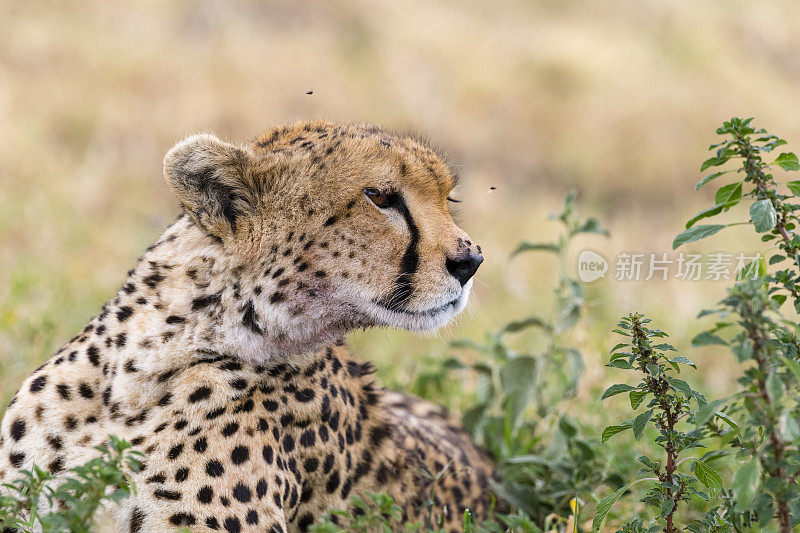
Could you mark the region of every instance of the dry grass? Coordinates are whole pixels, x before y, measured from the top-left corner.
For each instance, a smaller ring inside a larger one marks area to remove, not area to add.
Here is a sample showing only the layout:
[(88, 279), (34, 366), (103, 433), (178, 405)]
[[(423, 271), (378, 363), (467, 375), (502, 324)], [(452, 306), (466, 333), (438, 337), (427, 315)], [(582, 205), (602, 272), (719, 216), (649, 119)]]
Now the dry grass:
[[(795, 37), (800, 11), (784, 3), (575, 1), (439, 2), (302, 1), (289, 3), (145, 2), (133, 5), (94, 1), (53, 3), (0, 1), (0, 206), (0, 398), (8, 398), (27, 374), (79, 328), (114, 291), (134, 259), (178, 211), (160, 178), (161, 156), (180, 137), (210, 129), (226, 139), (243, 140), (273, 125), (301, 118), (320, 117), (423, 130), (447, 150), (464, 173), (462, 223), (487, 252), (471, 314), (436, 338), (420, 338), (401, 332), (375, 331), (353, 336), (356, 351), (377, 361), (386, 380), (402, 384), (409, 379), (422, 355), (443, 354), (448, 338), (474, 335), (544, 306), (556, 267), (546, 258), (506, 258), (519, 238), (547, 238), (555, 228), (540, 222), (570, 186), (582, 190), (583, 211), (598, 214), (609, 226), (614, 238), (585, 241), (611, 258), (618, 251), (664, 252), (684, 220), (709, 198), (692, 192), (700, 161), (718, 123), (734, 114), (756, 115), (757, 121), (799, 144), (800, 42)], [(711, 282), (623, 283), (606, 280), (591, 286), (592, 310), (578, 340), (587, 356), (587, 376), (581, 400), (592, 397), (606, 376), (600, 363), (614, 319), (634, 307), (649, 311), (685, 348), (692, 333), (687, 319), (720, 296), (725, 285)], [(734, 234), (705, 248), (753, 251), (756, 242), (739, 243)], [(706, 385), (724, 390), (735, 367)]]

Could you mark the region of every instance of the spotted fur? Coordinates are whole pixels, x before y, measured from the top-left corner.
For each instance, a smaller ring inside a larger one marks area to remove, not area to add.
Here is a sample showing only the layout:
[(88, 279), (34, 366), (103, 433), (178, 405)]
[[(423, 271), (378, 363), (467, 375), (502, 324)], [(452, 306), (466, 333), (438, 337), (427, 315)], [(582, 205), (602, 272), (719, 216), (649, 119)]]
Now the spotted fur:
[[(205, 134), (180, 142), (165, 156), (165, 178), (186, 212), (148, 249), (116, 295), (87, 326), (28, 378), (11, 402), (0, 428), (0, 482), (9, 481), (34, 463), (58, 474), (97, 455), (94, 447), (113, 434), (127, 439), (145, 455), (143, 470), (133, 475), (138, 494), (109, 510), (120, 532), (169, 531), (182, 526), (195, 531), (303, 531), (330, 508), (348, 508), (351, 494), (386, 491), (406, 510), (408, 520), (426, 520), (431, 515), (425, 504), (432, 492), (449, 528), (457, 529), (465, 507), (480, 516), (488, 511), (487, 483), (493, 469), (490, 460), (439, 407), (380, 388), (369, 365), (353, 361), (339, 339), (352, 328), (385, 325), (410, 329), (432, 329), (445, 324), (464, 308), (481, 252), (453, 222), (446, 205), (454, 177), (442, 160), (421, 142), (368, 126), (344, 126), (320, 122), (275, 129), (240, 148)], [(396, 203), (379, 208), (363, 192), (366, 187), (387, 191)], [(447, 467), (448, 474), (435, 481), (432, 475)]]

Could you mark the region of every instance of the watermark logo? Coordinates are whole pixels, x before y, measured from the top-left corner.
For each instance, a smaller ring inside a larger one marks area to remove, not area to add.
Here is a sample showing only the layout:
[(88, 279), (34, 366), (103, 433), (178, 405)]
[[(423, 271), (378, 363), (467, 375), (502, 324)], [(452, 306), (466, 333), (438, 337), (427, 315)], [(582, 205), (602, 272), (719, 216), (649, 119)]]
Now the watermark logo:
[[(665, 253), (635, 253), (621, 252), (615, 258), (611, 276), (616, 281), (646, 281), (657, 279), (665, 281), (670, 278), (686, 281), (707, 280), (711, 281), (730, 280), (738, 277), (755, 279), (759, 276), (760, 266), (764, 264), (761, 254), (729, 253), (721, 252), (704, 254), (688, 253), (669, 254)], [(579, 279), (586, 284), (605, 277), (611, 266), (603, 256), (591, 250), (582, 250), (578, 256), (577, 271)]]
[(578, 261), (578, 275), (580, 280), (585, 283), (589, 283), (601, 278), (605, 277), (609, 267), (607, 260), (602, 256), (595, 252), (590, 250), (584, 250), (579, 254)]

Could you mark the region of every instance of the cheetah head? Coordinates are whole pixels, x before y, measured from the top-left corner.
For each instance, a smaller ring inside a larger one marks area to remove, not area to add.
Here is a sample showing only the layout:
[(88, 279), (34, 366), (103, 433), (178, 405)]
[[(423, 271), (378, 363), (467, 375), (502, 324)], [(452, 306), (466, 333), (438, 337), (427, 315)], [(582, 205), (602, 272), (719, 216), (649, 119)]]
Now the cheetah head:
[(417, 139), (391, 134), (373, 126), (347, 126), (315, 121), (272, 130), (245, 146), (235, 146), (209, 134), (194, 135), (175, 145), (164, 158), (165, 179), (197, 227), (210, 237), (241, 278), (243, 299), (253, 303), (258, 329), (295, 338), (338, 338), (349, 329), (379, 325), (422, 331), (438, 329), (464, 310), (473, 282), (472, 278), (482, 261), (481, 251), (453, 221), (448, 204), (455, 177), (437, 154)]

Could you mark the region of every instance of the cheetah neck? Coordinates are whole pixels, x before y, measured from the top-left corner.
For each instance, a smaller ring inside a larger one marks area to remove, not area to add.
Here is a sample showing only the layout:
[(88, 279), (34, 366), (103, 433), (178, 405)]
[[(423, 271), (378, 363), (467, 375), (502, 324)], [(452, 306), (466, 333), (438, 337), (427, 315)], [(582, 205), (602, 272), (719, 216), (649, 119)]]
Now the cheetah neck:
[(100, 353), (113, 371), (132, 371), (158, 374), (211, 352), (237, 357), (252, 363), (288, 362), (337, 341), (356, 324), (346, 319), (335, 323), (325, 313), (291, 318), (269, 303), (271, 278), (262, 272), (270, 266), (267, 261), (244, 265), (222, 251), (222, 246), (198, 229), (187, 216), (181, 216), (144, 254), (114, 298), (105, 304), (101, 312), (84, 331), (80, 339)]

